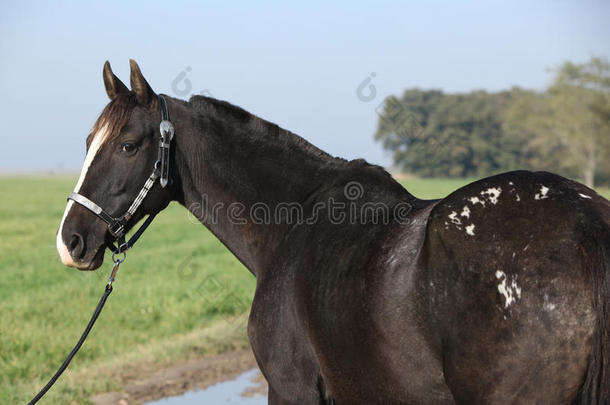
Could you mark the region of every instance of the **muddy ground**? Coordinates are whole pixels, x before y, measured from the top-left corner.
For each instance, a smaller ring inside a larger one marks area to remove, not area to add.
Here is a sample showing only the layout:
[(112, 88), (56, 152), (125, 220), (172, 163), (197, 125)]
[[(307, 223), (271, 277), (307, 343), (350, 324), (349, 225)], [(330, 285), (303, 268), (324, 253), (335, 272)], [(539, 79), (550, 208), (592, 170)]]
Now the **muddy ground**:
[[(122, 391), (100, 394), (90, 398), (95, 405), (123, 405), (140, 404), (144, 402), (181, 394), (187, 391), (202, 389), (223, 381), (232, 380), (244, 372), (257, 367), (252, 351), (248, 349), (204, 357), (200, 360), (190, 361), (167, 368), (154, 370), (144, 368), (135, 372), (130, 376), (126, 377)], [(260, 394), (266, 394), (266, 382), (260, 374), (256, 379), (258, 388), (241, 393), (245, 396)]]

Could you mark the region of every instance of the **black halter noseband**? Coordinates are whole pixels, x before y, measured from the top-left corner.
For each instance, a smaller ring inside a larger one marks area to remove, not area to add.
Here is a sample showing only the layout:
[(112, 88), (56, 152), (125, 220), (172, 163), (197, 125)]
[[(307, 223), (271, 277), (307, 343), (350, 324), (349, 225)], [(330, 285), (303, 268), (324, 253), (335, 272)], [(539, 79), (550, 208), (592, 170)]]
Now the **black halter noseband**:
[(108, 244), (108, 248), (114, 253), (122, 253), (131, 248), (150, 224), (154, 218), (156, 214), (151, 214), (127, 242), (125, 240), (126, 226), (133, 216), (158, 178), (163, 189), (167, 186), (169, 177), (169, 169), (170, 145), (174, 135), (174, 128), (169, 120), (167, 106), (164, 97), (159, 94), (158, 99), (160, 104), (162, 119), (160, 126), (160, 138), (159, 143), (158, 156), (151, 174), (127, 211), (122, 215), (118, 217), (113, 217), (105, 211), (98, 205), (86, 197), (76, 192), (72, 192), (67, 198), (83, 206), (95, 214), (102, 220), (107, 223), (110, 234), (116, 239), (117, 247), (112, 243)]

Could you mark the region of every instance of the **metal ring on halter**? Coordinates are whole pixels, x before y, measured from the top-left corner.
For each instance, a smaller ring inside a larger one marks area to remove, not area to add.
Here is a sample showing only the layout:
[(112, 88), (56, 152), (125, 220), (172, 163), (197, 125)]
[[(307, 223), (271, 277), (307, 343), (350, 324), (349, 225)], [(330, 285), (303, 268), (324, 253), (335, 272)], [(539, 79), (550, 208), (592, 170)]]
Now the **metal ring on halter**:
[(112, 254), (112, 259), (115, 264), (119, 264), (123, 263), (126, 259), (126, 251), (122, 251), (124, 252), (117, 252), (120, 254), (122, 253), (124, 258), (120, 259), (115, 258), (116, 253), (114, 251)]

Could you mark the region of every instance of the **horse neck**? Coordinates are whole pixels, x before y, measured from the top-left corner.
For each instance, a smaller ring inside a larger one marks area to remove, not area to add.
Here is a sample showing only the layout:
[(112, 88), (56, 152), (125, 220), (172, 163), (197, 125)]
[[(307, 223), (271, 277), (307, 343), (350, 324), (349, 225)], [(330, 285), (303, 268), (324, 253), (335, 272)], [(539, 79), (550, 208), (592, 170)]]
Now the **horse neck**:
[[(257, 277), (269, 264), (269, 260), (287, 233), (295, 225), (275, 219), (274, 212), (279, 203), (297, 203), (302, 207), (304, 202), (330, 178), (329, 172), (336, 170), (346, 161), (335, 158), (316, 148), (299, 137), (227, 103), (207, 98), (198, 97), (176, 106), (178, 111), (177, 121), (175, 163), (178, 175), (177, 200), (181, 203), (229, 248), (236, 257)], [(272, 217), (259, 221), (266, 211)], [(251, 213), (257, 213), (255, 220)]]

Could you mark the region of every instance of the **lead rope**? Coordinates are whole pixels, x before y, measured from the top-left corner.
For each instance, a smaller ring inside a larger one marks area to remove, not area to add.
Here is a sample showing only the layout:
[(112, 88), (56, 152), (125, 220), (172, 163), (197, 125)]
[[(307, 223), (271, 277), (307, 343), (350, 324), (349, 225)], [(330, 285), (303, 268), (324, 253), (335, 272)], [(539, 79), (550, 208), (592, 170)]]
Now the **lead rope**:
[(113, 289), (112, 284), (121, 263), (125, 261), (126, 257), (125, 253), (123, 251), (123, 258), (119, 259), (113, 254), (114, 265), (103, 294), (93, 314), (80, 338), (57, 371), (40, 391), (28, 404), (29, 405), (36, 404), (54, 384), (68, 366), (73, 358), (80, 349), (94, 325), (104, 306), (108, 297)]

